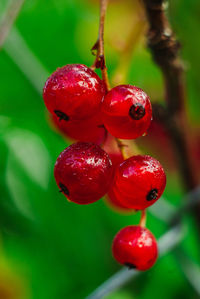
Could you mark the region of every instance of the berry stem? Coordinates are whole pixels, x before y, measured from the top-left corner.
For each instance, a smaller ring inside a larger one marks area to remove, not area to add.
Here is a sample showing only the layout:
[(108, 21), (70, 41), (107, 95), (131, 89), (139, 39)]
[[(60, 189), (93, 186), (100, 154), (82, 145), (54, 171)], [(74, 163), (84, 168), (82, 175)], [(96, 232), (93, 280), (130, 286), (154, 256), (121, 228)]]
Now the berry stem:
[(108, 78), (107, 69), (105, 61), (104, 46), (104, 31), (105, 17), (108, 4), (108, 0), (101, 0), (100, 3), (100, 13), (99, 30), (98, 39), (97, 41), (92, 48), (92, 51), (97, 51), (96, 56), (96, 58), (93, 65), (92, 64), (91, 69), (99, 68), (101, 69), (102, 77), (103, 80), (105, 84), (107, 91), (110, 89), (109, 79)]
[(124, 143), (126, 142), (124, 142), (120, 139), (119, 138), (115, 138), (116, 142), (118, 147), (121, 152), (122, 156), (123, 156), (124, 160), (128, 158), (129, 157), (127, 153), (126, 154), (126, 149), (128, 146), (128, 145)]
[(122, 141), (121, 139), (117, 138), (115, 138), (116, 142), (118, 147), (121, 152), (122, 156), (123, 156), (124, 160), (127, 159), (132, 156), (137, 154), (141, 154), (141, 152), (134, 141), (130, 140), (124, 140)]
[(141, 216), (140, 220), (139, 225), (140, 226), (144, 228), (146, 225), (146, 220), (147, 214), (146, 213), (146, 209), (142, 210), (141, 211)]

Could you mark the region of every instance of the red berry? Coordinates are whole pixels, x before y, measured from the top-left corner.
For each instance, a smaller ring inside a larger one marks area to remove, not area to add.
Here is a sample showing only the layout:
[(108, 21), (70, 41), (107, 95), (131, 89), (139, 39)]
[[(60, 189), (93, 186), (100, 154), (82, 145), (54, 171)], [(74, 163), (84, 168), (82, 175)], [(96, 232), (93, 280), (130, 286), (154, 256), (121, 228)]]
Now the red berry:
[(103, 150), (97, 145), (92, 143), (78, 142), (68, 147), (61, 153), (56, 162), (54, 170), (55, 179), (60, 189), (68, 199), (76, 203), (81, 204), (86, 204), (94, 202), (101, 198), (108, 190), (110, 183), (112, 179), (112, 163), (107, 153)]
[[(113, 168), (113, 176), (115, 171), (115, 170), (119, 165), (120, 163), (124, 161), (122, 154), (117, 145), (114, 137), (108, 133), (106, 140), (106, 141), (104, 144), (104, 150), (108, 153), (110, 158), (112, 162)], [(110, 188), (107, 194), (106, 198), (106, 202), (110, 207), (119, 212), (128, 212), (132, 211), (132, 210), (128, 208), (118, 201), (112, 189), (113, 188)]]
[(64, 121), (73, 120), (78, 120), (94, 116), (99, 110), (101, 101), (105, 93), (105, 87), (103, 82), (94, 71), (84, 65), (80, 64), (71, 64), (57, 69), (47, 80), (44, 87), (43, 94), (44, 101), (47, 108), (52, 114), (56, 114), (59, 119)]
[(166, 176), (163, 168), (159, 162), (155, 159), (149, 156), (143, 156), (139, 155), (131, 157), (120, 164), (116, 170), (113, 184), (112, 188), (118, 200), (124, 205), (130, 208), (137, 209), (144, 209), (152, 205), (159, 199), (163, 192), (165, 188), (166, 182)]
[(114, 167), (118, 167), (120, 163), (121, 163), (125, 160), (124, 159), (121, 152), (119, 151), (120, 152), (115, 151), (117, 152), (113, 151), (108, 151), (108, 153)]
[(112, 189), (110, 189), (107, 194), (106, 199), (107, 202), (110, 207), (119, 212), (126, 213), (135, 212), (137, 212), (133, 209), (128, 208), (125, 204), (124, 206), (123, 203), (119, 201)]
[[(121, 152), (118, 147), (114, 148), (109, 148), (109, 145), (112, 145), (112, 141), (113, 137), (111, 135), (109, 136), (108, 134), (108, 136), (105, 146), (104, 144), (104, 149), (107, 151), (112, 162), (114, 171), (119, 165), (124, 160)], [(133, 210), (129, 208), (124, 205), (118, 200), (113, 191), (112, 187), (111, 187), (108, 192), (106, 197), (106, 201), (110, 207), (111, 206), (114, 210), (116, 210), (119, 212), (126, 212), (124, 213), (130, 212)], [(111, 139), (111, 140), (107, 140), (109, 139)], [(111, 136), (111, 138), (109, 137)], [(108, 142), (109, 141), (111, 142)], [(116, 145), (116, 142), (115, 143)]]
[(143, 90), (137, 87), (129, 85), (121, 85), (115, 87), (108, 92), (104, 98), (101, 108), (103, 120), (104, 125), (111, 134), (116, 137), (124, 139), (134, 139), (138, 137), (143, 135), (147, 130), (150, 124), (152, 117), (152, 110), (150, 100), (149, 98)]
[(157, 244), (156, 240), (152, 233), (147, 229), (139, 226), (127, 226), (118, 232), (113, 241), (112, 250), (114, 258), (120, 263), (131, 268), (135, 268), (138, 270), (144, 271), (147, 270), (153, 266), (156, 260), (158, 255), (158, 251)]
[(98, 144), (102, 143), (104, 139), (106, 134), (106, 130), (105, 128), (100, 121), (100, 117), (97, 115), (91, 118), (90, 118), (83, 120), (77, 120), (65, 122), (66, 121), (60, 121), (56, 115), (53, 115), (53, 121), (57, 128), (65, 135), (70, 138), (78, 141), (89, 142), (93, 142)]

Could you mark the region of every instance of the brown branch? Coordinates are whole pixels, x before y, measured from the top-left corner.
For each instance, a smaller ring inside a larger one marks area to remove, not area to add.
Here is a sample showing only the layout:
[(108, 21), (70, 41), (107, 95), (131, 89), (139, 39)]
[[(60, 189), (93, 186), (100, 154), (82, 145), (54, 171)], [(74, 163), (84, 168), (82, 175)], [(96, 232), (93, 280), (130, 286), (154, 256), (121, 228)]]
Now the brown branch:
[[(101, 0), (100, 3), (100, 15), (99, 32), (98, 39), (97, 41), (91, 49), (93, 54), (97, 56), (96, 57), (95, 61), (91, 68), (93, 69), (98, 68), (100, 68), (102, 73), (102, 78), (106, 86), (107, 90), (107, 92), (110, 88), (110, 86), (108, 78), (107, 69), (105, 61), (104, 48), (104, 28), (105, 18), (108, 2), (108, 0)], [(96, 54), (95, 53), (96, 50)]]
[(185, 101), (184, 97), (185, 97), (183, 82), (183, 67), (178, 55), (180, 44), (176, 39), (165, 14), (165, 6), (166, 2), (163, 0), (143, 0), (145, 6), (147, 18), (149, 23), (148, 40), (148, 45), (152, 53), (153, 58), (155, 62), (159, 65), (163, 73), (166, 87), (166, 101), (168, 110), (174, 115), (178, 110), (182, 109)]
[[(147, 35), (148, 41), (148, 45), (151, 51), (154, 60), (162, 71), (165, 85), (165, 105), (162, 106), (158, 105), (154, 105), (154, 117), (164, 125), (168, 133), (173, 146), (176, 159), (184, 186), (188, 191), (197, 186), (198, 182), (191, 159), (190, 144), (187, 121), (187, 116), (185, 110), (185, 85), (183, 65), (179, 57), (179, 52), (180, 44), (176, 39), (165, 13), (165, 0), (143, 0), (149, 25), (149, 30)], [(194, 211), (200, 225), (200, 207)]]
[(187, 135), (186, 130), (184, 130), (185, 124), (181, 119), (172, 116), (170, 111), (163, 106), (159, 104), (153, 104), (153, 118), (158, 120), (159, 122), (163, 124), (167, 131), (171, 142), (174, 149), (174, 153), (179, 169), (183, 184), (186, 190), (190, 190), (195, 187), (198, 183), (195, 174), (193, 164), (191, 160), (191, 157), (189, 149), (189, 141)]
[(10, 30), (11, 30), (12, 26), (16, 19), (25, 0), (13, 0), (10, 5), (5, 15), (4, 16), (2, 21), (0, 25), (0, 48), (2, 47), (5, 40), (8, 35)]

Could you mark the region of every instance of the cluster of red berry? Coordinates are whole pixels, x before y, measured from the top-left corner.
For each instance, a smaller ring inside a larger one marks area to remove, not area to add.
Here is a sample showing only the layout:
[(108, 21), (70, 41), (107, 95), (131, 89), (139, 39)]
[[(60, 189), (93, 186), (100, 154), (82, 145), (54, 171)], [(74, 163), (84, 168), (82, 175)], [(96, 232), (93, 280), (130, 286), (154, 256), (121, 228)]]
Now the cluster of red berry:
[[(55, 178), (60, 190), (69, 200), (79, 204), (87, 204), (95, 202), (107, 193), (111, 201), (116, 205), (123, 208), (141, 210), (145, 209), (157, 201), (162, 194), (166, 184), (166, 176), (160, 163), (152, 157), (139, 155), (123, 160), (120, 154), (117, 159), (111, 151), (108, 155), (100, 146), (105, 137), (107, 131), (115, 137), (125, 139), (134, 139), (146, 133), (152, 118), (152, 111), (150, 99), (142, 89), (129, 85), (123, 85), (117, 86), (107, 92), (104, 83), (93, 70), (83, 65), (73, 64), (60, 68), (49, 77), (45, 85), (43, 95), (46, 107), (52, 115), (57, 127), (71, 138), (79, 141), (66, 148), (57, 159), (54, 171)], [(155, 263), (157, 256), (157, 243), (150, 231), (141, 226), (128, 226), (120, 231), (113, 240), (113, 255), (119, 263), (142, 270), (147, 270)]]

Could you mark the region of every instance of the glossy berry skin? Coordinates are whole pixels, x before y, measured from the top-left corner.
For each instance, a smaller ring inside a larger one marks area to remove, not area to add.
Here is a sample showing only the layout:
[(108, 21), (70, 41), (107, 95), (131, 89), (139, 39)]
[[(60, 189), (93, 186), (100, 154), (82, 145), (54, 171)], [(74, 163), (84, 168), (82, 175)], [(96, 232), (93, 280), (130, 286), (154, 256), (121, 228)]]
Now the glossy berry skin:
[(94, 116), (99, 110), (101, 101), (105, 93), (105, 88), (104, 84), (101, 80), (96, 73), (86, 66), (81, 64), (70, 64), (56, 70), (47, 80), (44, 87), (43, 94), (44, 101), (46, 106), (50, 113), (55, 114), (59, 117), (61, 121), (79, 120)]
[[(121, 152), (116, 144), (115, 138), (109, 134), (108, 133), (106, 140), (106, 141), (104, 144), (104, 148), (106, 151), (108, 153), (113, 165), (113, 176), (115, 172), (115, 170), (119, 165), (121, 163), (125, 160), (124, 159)], [(118, 212), (126, 213), (128, 212), (129, 213), (133, 211), (132, 209), (128, 208), (125, 206), (120, 202), (119, 201), (115, 195), (111, 187), (108, 192), (105, 199), (106, 199), (106, 203), (114, 210)]]
[(108, 153), (111, 160), (114, 168), (118, 166), (124, 159), (121, 151), (116, 142), (116, 140), (108, 131), (107, 134), (106, 139), (103, 145), (104, 150)]
[(156, 261), (158, 254), (158, 249), (156, 240), (152, 233), (148, 229), (137, 226), (127, 226), (118, 232), (113, 241), (112, 250), (114, 258), (121, 264), (126, 266), (130, 268), (134, 268), (138, 270), (145, 271), (152, 267)]
[(160, 197), (165, 189), (166, 183), (166, 176), (163, 168), (159, 162), (155, 159), (149, 156), (138, 155), (129, 158), (120, 164), (116, 170), (113, 184), (112, 189), (116, 196), (118, 200), (124, 205), (130, 208), (137, 209), (144, 209), (150, 206), (156, 202)]
[(55, 115), (53, 115), (53, 122), (56, 127), (62, 133), (67, 137), (74, 140), (78, 141), (89, 142), (93, 142), (99, 144), (101, 144), (104, 140), (106, 136), (106, 130), (104, 126), (102, 124), (98, 115), (94, 117), (83, 120), (65, 121), (60, 121), (58, 117)]
[(147, 132), (147, 130), (151, 122), (152, 116), (152, 109), (149, 97), (146, 94), (143, 90), (137, 87), (129, 85), (119, 85), (110, 90), (104, 97), (103, 102), (101, 106), (102, 116), (103, 122), (108, 131), (114, 136), (118, 138), (127, 139), (133, 139), (137, 138)]
[[(117, 197), (113, 191), (112, 187), (111, 187), (108, 192), (106, 197), (106, 201), (110, 207), (117, 211), (117, 212), (126, 213), (134, 212), (134, 210), (129, 208), (117, 199)], [(113, 165), (114, 172), (115, 174), (115, 170), (119, 165), (119, 164), (123, 162), (123, 157), (121, 153), (121, 151), (112, 151), (108, 149), (108, 153)]]
[(61, 192), (70, 200), (78, 204), (88, 204), (96, 201), (100, 199), (108, 190), (110, 183), (112, 179), (112, 163), (107, 153), (103, 150), (97, 145), (92, 143), (78, 142), (73, 144), (68, 147), (61, 153), (56, 162), (54, 170), (54, 175)]
[(109, 206), (114, 210), (120, 213), (131, 213), (136, 212), (136, 210), (129, 208), (125, 205), (121, 202), (123, 201), (119, 201), (117, 197), (113, 191), (114, 190), (110, 189), (107, 194), (106, 196), (106, 200)]

